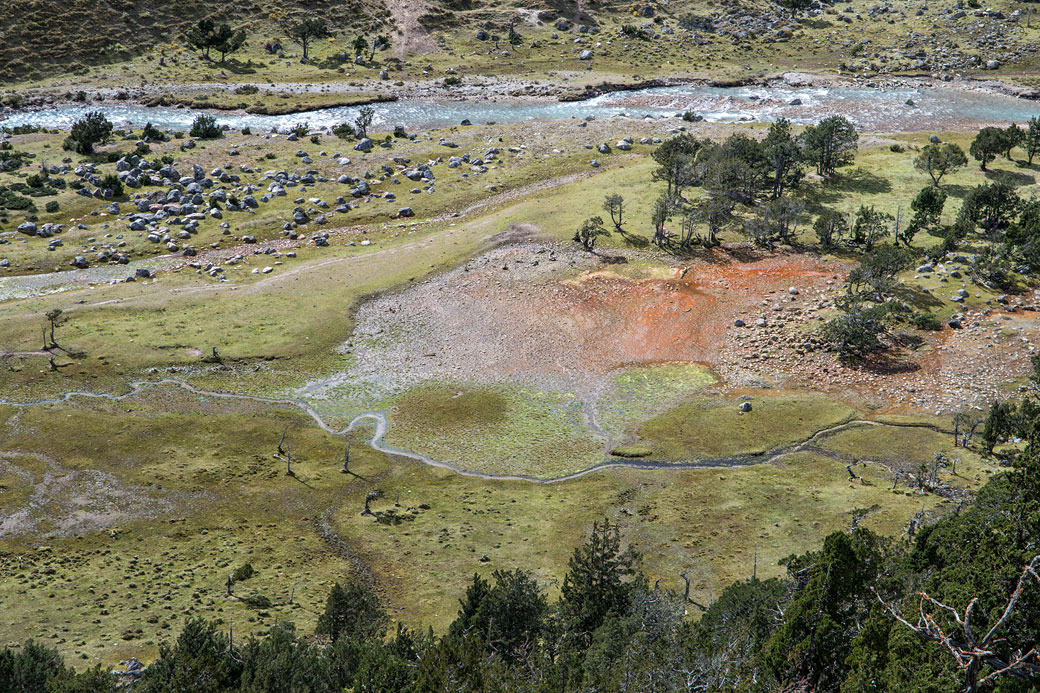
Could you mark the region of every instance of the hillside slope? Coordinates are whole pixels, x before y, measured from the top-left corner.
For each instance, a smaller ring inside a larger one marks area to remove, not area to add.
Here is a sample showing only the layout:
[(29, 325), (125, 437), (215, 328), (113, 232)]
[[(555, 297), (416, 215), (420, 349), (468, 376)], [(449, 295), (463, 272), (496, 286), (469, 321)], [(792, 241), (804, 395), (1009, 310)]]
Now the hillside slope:
[(285, 35), (276, 22), (282, 16), (321, 15), (339, 29), (369, 24), (389, 16), (382, 0), (293, 0), (289, 2), (266, 0), (185, 0), (173, 6), (153, 0), (6, 0), (4, 14), (15, 21), (0, 22), (0, 82), (45, 76), (59, 71), (72, 72), (89, 65), (119, 62), (141, 54), (156, 46), (178, 40), (188, 26), (205, 17), (249, 28), (254, 42)]

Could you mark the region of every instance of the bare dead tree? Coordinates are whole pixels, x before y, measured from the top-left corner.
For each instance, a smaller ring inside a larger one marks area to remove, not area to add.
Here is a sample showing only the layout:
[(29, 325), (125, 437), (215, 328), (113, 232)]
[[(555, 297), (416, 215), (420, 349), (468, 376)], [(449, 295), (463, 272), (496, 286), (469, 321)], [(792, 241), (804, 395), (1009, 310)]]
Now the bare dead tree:
[(44, 349), (47, 350), (60, 347), (56, 341), (56, 337), (55, 332), (57, 327), (64, 323), (68, 319), (62, 310), (57, 308), (45, 313), (45, 317), (49, 320), (49, 344), (45, 343)]
[(703, 611), (707, 611), (707, 607), (695, 601), (690, 597), (691, 585), (688, 575), (685, 573), (680, 573), (680, 577), (684, 582), (684, 590), (683, 599), (684, 603), (692, 604)]
[(282, 435), (277, 447), (277, 454), (280, 456), (284, 456), (285, 454), (283, 447), (286, 437), (288, 428), (288, 424), (283, 431)]
[(957, 413), (953, 418), (953, 429), (954, 443), (955, 447), (968, 447), (977, 429), (983, 422), (986, 418), (981, 411), (966, 411)]
[(923, 509), (913, 515), (908, 522), (907, 529), (904, 531), (908, 538), (912, 540), (916, 533), (916, 532), (921, 526), (924, 520), (925, 512)]
[[(950, 652), (964, 676), (964, 693), (976, 693), (980, 687), (992, 683), (999, 677), (1006, 676), (1033, 681), (1040, 680), (1040, 657), (1035, 646), (1024, 652), (1025, 647), (1015, 649), (1006, 658), (994, 651), (996, 645), (1005, 639), (997, 637), (1015, 609), (1030, 578), (1040, 580), (1040, 555), (1036, 555), (1024, 569), (1001, 615), (989, 630), (980, 638), (972, 631), (971, 618), (979, 598), (973, 598), (962, 613), (940, 602), (924, 592), (919, 592), (918, 617), (916, 623), (911, 623), (874, 591), (876, 597), (889, 614), (923, 640), (940, 644)], [(956, 629), (945, 629), (938, 614), (944, 614), (956, 624)], [(981, 677), (983, 669), (986, 665), (993, 670)]]

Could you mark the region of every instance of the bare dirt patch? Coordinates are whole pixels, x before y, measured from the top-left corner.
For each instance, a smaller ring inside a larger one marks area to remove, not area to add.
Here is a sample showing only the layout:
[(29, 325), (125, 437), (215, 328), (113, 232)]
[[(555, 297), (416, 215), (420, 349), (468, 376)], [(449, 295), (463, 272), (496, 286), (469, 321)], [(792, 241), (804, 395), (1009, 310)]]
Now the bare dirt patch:
[(690, 266), (646, 267), (634, 253), (627, 263), (609, 264), (600, 256), (550, 245), (530, 243), (499, 248), (454, 271), (410, 289), (369, 301), (359, 309), (354, 337), (342, 348), (353, 360), (353, 366), (339, 376), (305, 387), (305, 395), (330, 395), (333, 388), (347, 382), (364, 381), (385, 392), (397, 391), (429, 379), (527, 384), (584, 398), (596, 391), (610, 373), (620, 368), (663, 362), (719, 363), (729, 324), (771, 292), (785, 292), (790, 285), (821, 288), (836, 275), (833, 267), (806, 256), (753, 257), (738, 261), (722, 251)]
[[(30, 534), (45, 537), (65, 536), (104, 529), (114, 524), (156, 515), (169, 509), (170, 505), (167, 501), (151, 498), (142, 490), (126, 484), (110, 474), (96, 470), (79, 470), (69, 469), (56, 460), (42, 455), (12, 451), (0, 451), (0, 472), (8, 471), (32, 489), (23, 505), (0, 511), (0, 538)], [(27, 467), (26, 462), (40, 468), (36, 474)]]
[(386, 5), (392, 16), (397, 29), (396, 52), (401, 56), (419, 54), (426, 54), (436, 52), (438, 48), (436, 43), (418, 20), (427, 11), (426, 4), (423, 0), (386, 0)]

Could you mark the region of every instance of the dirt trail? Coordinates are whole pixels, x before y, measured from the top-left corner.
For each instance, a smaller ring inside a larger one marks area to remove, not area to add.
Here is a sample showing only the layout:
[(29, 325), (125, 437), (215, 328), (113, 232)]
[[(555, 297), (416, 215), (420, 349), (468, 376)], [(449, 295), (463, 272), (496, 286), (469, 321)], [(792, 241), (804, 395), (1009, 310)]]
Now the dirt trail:
[(419, 18), (426, 13), (426, 3), (422, 0), (386, 0), (385, 4), (390, 12), (397, 29), (397, 36), (395, 42), (395, 51), (399, 56), (427, 54), (437, 52), (438, 46), (424, 27), (419, 23)]

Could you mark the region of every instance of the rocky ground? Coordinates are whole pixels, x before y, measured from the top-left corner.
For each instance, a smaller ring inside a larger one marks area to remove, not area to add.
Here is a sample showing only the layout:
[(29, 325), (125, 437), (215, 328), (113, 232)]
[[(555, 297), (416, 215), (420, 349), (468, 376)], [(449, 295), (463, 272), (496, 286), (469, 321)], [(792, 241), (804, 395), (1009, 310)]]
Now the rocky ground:
[(843, 289), (837, 280), (799, 306), (780, 295), (762, 300), (761, 312), (745, 318), (746, 326), (729, 328), (718, 368), (732, 385), (783, 384), (834, 393), (845, 393), (884, 411), (919, 411), (948, 416), (961, 410), (987, 408), (993, 400), (1007, 396), (1010, 386), (1030, 370), (1029, 360), (1040, 332), (1035, 291), (978, 309), (957, 313), (941, 332), (921, 333), (922, 341), (913, 340), (901, 347), (897, 338), (893, 350), (880, 359), (842, 366), (822, 346), (815, 333)]

